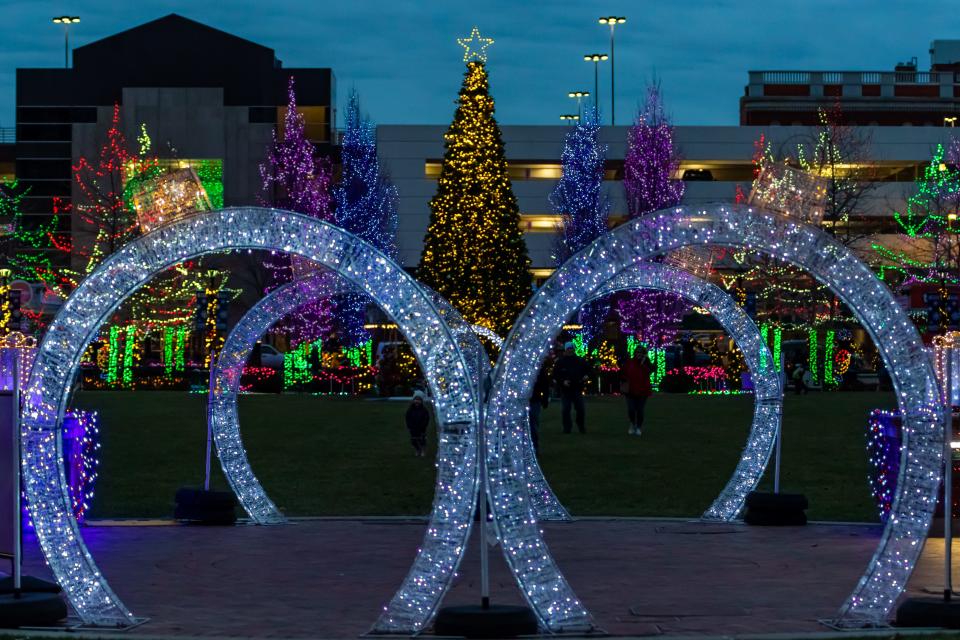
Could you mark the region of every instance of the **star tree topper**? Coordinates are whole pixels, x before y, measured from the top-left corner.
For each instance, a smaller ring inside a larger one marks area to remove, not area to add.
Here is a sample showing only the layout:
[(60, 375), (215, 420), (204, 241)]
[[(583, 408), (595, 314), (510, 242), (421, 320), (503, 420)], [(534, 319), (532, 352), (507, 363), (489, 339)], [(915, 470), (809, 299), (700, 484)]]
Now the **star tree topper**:
[[(492, 38), (482, 38), (477, 27), (475, 25), (472, 30), (470, 38), (458, 38), (458, 43), (465, 49), (463, 61), (468, 62), (475, 59), (485, 63), (487, 59), (486, 48), (495, 42)], [(479, 48), (472, 48), (479, 44)]]

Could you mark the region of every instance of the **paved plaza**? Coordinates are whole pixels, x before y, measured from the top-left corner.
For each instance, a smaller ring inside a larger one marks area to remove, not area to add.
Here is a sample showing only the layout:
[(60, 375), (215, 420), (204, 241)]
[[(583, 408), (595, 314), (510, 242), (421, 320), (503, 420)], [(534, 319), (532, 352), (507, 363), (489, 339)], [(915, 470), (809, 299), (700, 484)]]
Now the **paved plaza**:
[[(355, 637), (366, 632), (405, 575), (423, 533), (423, 521), (382, 519), (302, 520), (288, 526), (211, 528), (161, 524), (88, 525), (84, 537), (112, 587), (135, 613), (152, 619), (133, 633), (270, 637)], [(767, 528), (647, 519), (643, 520), (587, 520), (543, 525), (547, 540), (567, 578), (603, 630), (616, 635), (653, 635), (724, 634), (826, 631), (817, 621), (833, 616), (858, 579), (878, 541), (881, 527), (861, 525), (814, 525), (796, 528)], [(445, 604), (471, 603), (479, 599), (479, 566), (475, 535), (460, 575)], [(910, 590), (941, 585), (943, 540), (930, 540)], [(520, 602), (519, 594), (497, 549), (493, 554), (491, 586), (494, 602)], [(27, 548), (27, 573), (49, 578), (33, 538)]]

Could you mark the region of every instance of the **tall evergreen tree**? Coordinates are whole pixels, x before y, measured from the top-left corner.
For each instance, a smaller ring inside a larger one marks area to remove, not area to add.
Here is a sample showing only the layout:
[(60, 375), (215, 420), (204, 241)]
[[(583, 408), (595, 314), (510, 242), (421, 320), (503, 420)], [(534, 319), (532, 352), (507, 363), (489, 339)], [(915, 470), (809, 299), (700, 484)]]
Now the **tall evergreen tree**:
[(494, 117), (494, 101), (489, 92), (487, 71), (482, 60), (470, 60), (467, 65), (453, 121), (445, 136), (445, 151), (436, 195), (430, 202), (431, 214), (418, 271), (421, 280), (447, 298), (467, 320), (505, 335), (531, 295), (530, 261), (520, 225), (519, 209), (511, 187), (500, 129)]
[[(282, 136), (276, 132), (265, 162), (260, 167), (262, 182), (261, 200), (265, 204), (307, 215), (322, 220), (333, 221), (333, 199), (331, 195), (332, 171), (329, 161), (316, 157), (313, 144), (307, 139), (304, 116), (297, 111), (294, 78), (290, 77), (288, 88), (288, 101)], [(332, 328), (332, 302), (328, 297), (307, 304), (291, 314), (275, 329), (288, 334), (293, 345), (326, 337)], [(292, 280), (294, 261), (285, 256), (272, 256), (267, 266), (273, 270), (270, 289)]]
[[(341, 181), (334, 191), (336, 206), (335, 219), (339, 226), (363, 239), (392, 258), (396, 258), (397, 204), (397, 192), (382, 169), (377, 155), (376, 128), (369, 120), (361, 115), (358, 96), (355, 91), (350, 94), (346, 118), (346, 126), (341, 147)], [(368, 295), (358, 293), (342, 295), (335, 298), (336, 322), (341, 341), (347, 347), (355, 347), (369, 340), (369, 335), (364, 328), (365, 310), (370, 302)]]
[[(652, 84), (647, 89), (646, 101), (628, 135), (628, 148), (624, 164), (624, 185), (630, 218), (636, 218), (648, 213), (679, 204), (684, 192), (684, 183), (672, 177), (679, 167), (679, 158), (673, 143), (673, 128), (665, 113), (658, 85)], [(687, 305), (682, 298), (667, 292), (641, 290), (620, 296), (617, 304), (623, 332), (637, 337), (649, 347), (658, 348), (670, 343), (675, 337)]]
[[(610, 203), (602, 188), (605, 166), (607, 146), (598, 141), (600, 126), (598, 111), (590, 108), (566, 136), (562, 157), (562, 176), (551, 194), (550, 199), (554, 212), (561, 216), (554, 256), (558, 266), (606, 231)], [(583, 344), (588, 345), (601, 331), (610, 309), (609, 300), (599, 300), (582, 308), (578, 314)]]

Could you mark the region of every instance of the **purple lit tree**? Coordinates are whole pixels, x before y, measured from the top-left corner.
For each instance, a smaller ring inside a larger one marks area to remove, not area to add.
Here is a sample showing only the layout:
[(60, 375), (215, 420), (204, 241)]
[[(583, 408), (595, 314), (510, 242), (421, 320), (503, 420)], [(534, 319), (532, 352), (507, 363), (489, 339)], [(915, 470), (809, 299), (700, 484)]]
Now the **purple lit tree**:
[[(664, 111), (659, 87), (653, 84), (647, 87), (646, 101), (628, 135), (628, 148), (624, 164), (624, 185), (630, 219), (636, 218), (651, 212), (679, 204), (684, 194), (684, 182), (672, 178), (679, 166), (679, 158), (673, 145), (673, 128)], [(672, 342), (675, 338), (687, 306), (683, 299), (671, 293), (654, 291), (636, 291), (619, 297), (617, 304), (622, 332), (635, 336), (650, 348), (660, 348)]]
[[(350, 95), (346, 118), (346, 129), (342, 140), (341, 153), (342, 170), (340, 184), (333, 190), (336, 207), (335, 220), (339, 226), (363, 239), (392, 258), (396, 258), (397, 204), (397, 191), (381, 168), (377, 154), (376, 127), (366, 118), (361, 116), (358, 94), (354, 91)], [(365, 311), (370, 301), (365, 294), (347, 294), (335, 297), (335, 319), (341, 341), (346, 348), (356, 347), (366, 342), (370, 337), (364, 327)]]
[[(265, 162), (259, 166), (262, 182), (261, 202), (265, 204), (307, 215), (322, 220), (333, 222), (333, 200), (331, 195), (332, 171), (329, 161), (315, 156), (314, 145), (307, 139), (304, 117), (297, 111), (294, 80), (291, 76), (288, 86), (288, 105), (284, 120), (282, 133), (274, 132), (274, 138)], [(332, 327), (332, 302), (328, 297), (305, 305), (290, 315), (275, 330), (288, 333), (292, 346), (328, 336)], [(266, 266), (272, 271), (268, 291), (292, 279), (297, 265), (289, 257), (273, 255)]]
[[(602, 189), (607, 147), (598, 140), (600, 127), (598, 111), (590, 108), (566, 136), (562, 157), (562, 176), (550, 195), (550, 201), (555, 212), (561, 217), (554, 249), (554, 257), (558, 266), (606, 231), (610, 204)], [(587, 345), (602, 332), (603, 325), (609, 313), (610, 303), (606, 300), (599, 300), (583, 307), (578, 314), (578, 321), (581, 326), (582, 344)]]

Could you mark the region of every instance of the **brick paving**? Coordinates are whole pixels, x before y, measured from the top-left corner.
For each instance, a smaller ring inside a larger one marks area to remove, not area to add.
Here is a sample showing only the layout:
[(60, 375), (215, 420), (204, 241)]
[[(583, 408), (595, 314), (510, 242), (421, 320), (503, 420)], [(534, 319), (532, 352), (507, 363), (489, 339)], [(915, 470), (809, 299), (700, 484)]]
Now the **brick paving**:
[[(361, 519), (300, 521), (288, 526), (212, 528), (180, 526), (87, 526), (83, 536), (113, 588), (135, 613), (152, 619), (131, 634), (313, 638), (355, 637), (366, 632), (408, 569), (423, 532), (422, 521)], [(778, 529), (664, 520), (583, 520), (543, 525), (548, 542), (564, 573), (604, 630), (617, 635), (695, 635), (826, 631), (816, 620), (832, 617), (859, 577), (880, 538), (879, 526), (825, 525)], [(461, 604), (479, 600), (479, 566), (474, 539), (457, 581), (444, 603)], [(931, 539), (910, 589), (941, 585), (943, 542)], [(520, 602), (520, 596), (497, 549), (493, 551), (491, 582), (494, 602)], [(27, 540), (26, 572), (49, 578), (34, 540)], [(954, 556), (960, 559), (960, 542)]]

